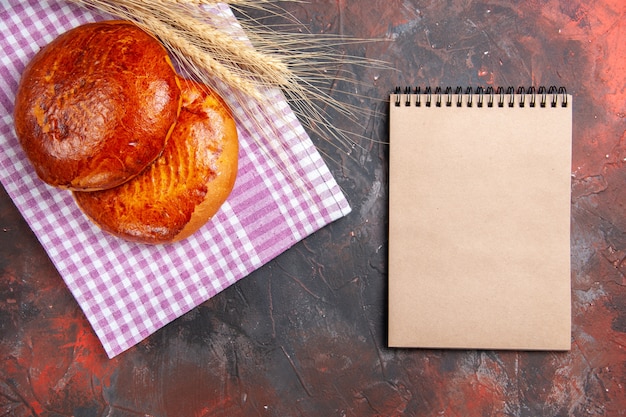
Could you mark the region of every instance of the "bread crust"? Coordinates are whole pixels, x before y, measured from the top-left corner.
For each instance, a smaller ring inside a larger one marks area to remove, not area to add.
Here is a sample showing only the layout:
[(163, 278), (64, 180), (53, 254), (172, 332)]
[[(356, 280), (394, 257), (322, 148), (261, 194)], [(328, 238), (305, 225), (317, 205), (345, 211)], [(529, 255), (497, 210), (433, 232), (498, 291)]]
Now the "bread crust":
[(132, 23), (125, 21), (106, 21), (82, 25), (61, 35), (39, 51), (24, 70), (17, 92), (14, 114), (16, 133), (27, 156), (32, 163), (38, 176), (47, 183), (56, 187), (86, 191), (110, 188), (121, 184), (138, 174), (159, 156), (166, 144), (180, 109), (180, 91), (179, 80), (165, 49), (158, 40)]
[(217, 212), (231, 192), (235, 182), (238, 166), (238, 139), (236, 125), (230, 110), (221, 97), (206, 86), (187, 80), (182, 80), (182, 106), (178, 120), (169, 141), (160, 157), (138, 176), (126, 183), (112, 189), (93, 192), (73, 192), (79, 206), (90, 219), (104, 230), (123, 239), (150, 244), (160, 244), (181, 240), (193, 234)]

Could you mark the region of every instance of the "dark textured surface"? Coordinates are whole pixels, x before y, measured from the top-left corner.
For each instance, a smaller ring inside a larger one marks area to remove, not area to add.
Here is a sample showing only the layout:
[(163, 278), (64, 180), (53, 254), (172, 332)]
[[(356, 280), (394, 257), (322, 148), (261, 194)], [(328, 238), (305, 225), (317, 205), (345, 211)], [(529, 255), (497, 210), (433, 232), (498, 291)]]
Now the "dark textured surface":
[[(277, 259), (116, 358), (108, 360), (86, 320), (38, 242), (3, 190), (0, 196), (0, 415), (16, 416), (382, 416), (405, 415), (442, 416), (626, 416), (626, 186), (626, 45), (626, 7), (622, 0), (573, 1), (560, 0), (424, 2), (403, 0), (313, 0), (287, 7), (314, 32), (393, 40), (349, 47), (346, 52), (390, 62), (398, 71), (346, 66), (362, 83), (355, 98), (334, 90), (334, 96), (367, 109), (355, 124), (338, 117), (332, 122), (365, 137), (343, 151), (316, 137), (316, 141), (353, 206), (353, 213), (303, 241)], [(379, 142), (387, 139), (384, 98), (395, 85), (565, 85), (574, 96), (574, 121), (572, 179), (572, 351), (566, 353), (530, 352), (399, 350), (386, 348), (386, 297), (387, 147)]]

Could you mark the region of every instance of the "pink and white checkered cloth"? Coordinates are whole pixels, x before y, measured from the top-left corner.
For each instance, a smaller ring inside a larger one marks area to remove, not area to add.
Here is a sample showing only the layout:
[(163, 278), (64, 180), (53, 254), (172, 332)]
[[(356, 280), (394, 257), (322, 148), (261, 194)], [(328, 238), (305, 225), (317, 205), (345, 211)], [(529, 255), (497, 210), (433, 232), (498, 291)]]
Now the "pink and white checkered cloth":
[[(14, 132), (12, 116), (15, 94), (22, 70), (38, 50), (61, 33), (80, 24), (106, 18), (61, 0), (1, 0), (0, 5), (0, 46), (2, 50), (0, 72), (0, 104), (2, 111), (0, 126), (0, 180), (46, 251), (87, 317), (109, 357), (117, 355), (266, 263), (308, 235), (350, 212), (350, 207), (327, 167), (280, 92), (268, 91), (268, 101), (251, 112), (233, 104), (240, 137), (240, 169), (234, 190), (219, 212), (205, 227), (188, 239), (172, 245), (152, 246), (129, 243), (105, 234), (88, 220), (78, 208), (69, 192), (50, 187), (40, 181), (22, 151)], [(224, 97), (232, 104), (237, 97)], [(259, 120), (249, 119), (254, 112)]]

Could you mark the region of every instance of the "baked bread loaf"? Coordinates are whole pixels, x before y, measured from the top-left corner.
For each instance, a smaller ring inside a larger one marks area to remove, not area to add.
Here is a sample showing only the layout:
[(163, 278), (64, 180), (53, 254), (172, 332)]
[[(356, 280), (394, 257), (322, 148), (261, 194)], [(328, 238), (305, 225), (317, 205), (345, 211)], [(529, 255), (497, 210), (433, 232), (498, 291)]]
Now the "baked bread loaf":
[(75, 190), (97, 190), (110, 188), (122, 184), (142, 171), (158, 157), (164, 148), (180, 110), (180, 92), (179, 79), (171, 63), (166, 50), (158, 40), (132, 23), (125, 21), (106, 21), (79, 26), (61, 35), (39, 51), (25, 69), (17, 91), (14, 114), (16, 132), (24, 151), (42, 180), (53, 186)]
[(117, 187), (102, 191), (73, 193), (78, 205), (89, 218), (107, 232), (127, 240), (151, 244), (169, 243), (188, 237), (208, 221), (217, 211), (231, 192), (236, 178), (238, 163), (238, 140), (235, 122), (229, 109), (220, 96), (206, 86), (181, 78), (182, 96), (182, 105), (179, 117), (171, 136), (161, 156), (143, 172), (131, 180)]

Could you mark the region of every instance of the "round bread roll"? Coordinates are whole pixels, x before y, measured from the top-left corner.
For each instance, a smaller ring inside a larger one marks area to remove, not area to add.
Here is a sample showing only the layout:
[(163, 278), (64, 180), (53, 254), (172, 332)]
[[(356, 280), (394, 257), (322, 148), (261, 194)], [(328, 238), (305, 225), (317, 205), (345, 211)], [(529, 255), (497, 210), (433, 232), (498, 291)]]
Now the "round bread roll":
[(127, 240), (150, 244), (159, 244), (177, 241), (188, 237), (208, 221), (220, 208), (233, 188), (238, 168), (238, 137), (235, 123), (229, 108), (219, 95), (203, 85), (187, 80), (181, 80), (182, 92), (182, 108), (171, 137), (161, 156), (141, 174), (124, 184), (113, 189), (91, 192), (73, 192), (77, 204), (89, 218), (107, 232)]
[(75, 190), (100, 190), (120, 185), (139, 173), (157, 158), (164, 148), (180, 109), (180, 91), (179, 80), (165, 49), (158, 40), (132, 23), (125, 21), (106, 21), (82, 25), (62, 34), (38, 52), (24, 70), (17, 91), (14, 114), (16, 132), (24, 151), (42, 180), (53, 186)]

